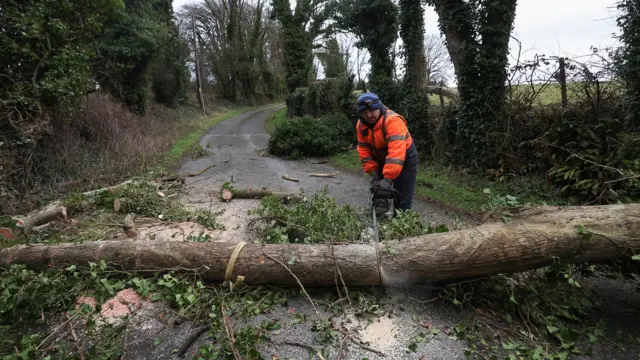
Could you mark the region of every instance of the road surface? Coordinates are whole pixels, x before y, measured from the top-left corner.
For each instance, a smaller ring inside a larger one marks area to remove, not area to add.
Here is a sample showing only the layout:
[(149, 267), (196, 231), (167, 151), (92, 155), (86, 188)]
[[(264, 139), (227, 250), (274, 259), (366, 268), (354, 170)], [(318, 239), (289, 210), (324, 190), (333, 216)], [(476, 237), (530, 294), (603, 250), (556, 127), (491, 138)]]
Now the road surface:
[[(217, 233), (217, 241), (255, 240), (255, 235), (247, 226), (250, 221), (247, 211), (260, 205), (258, 200), (235, 200), (225, 204), (218, 199), (222, 183), (232, 181), (235, 187), (267, 188), (280, 191), (313, 193), (327, 186), (330, 194), (341, 203), (351, 205), (364, 217), (367, 201), (367, 178), (342, 171), (333, 179), (308, 177), (309, 172), (335, 172), (339, 170), (327, 165), (313, 165), (306, 161), (290, 161), (260, 155), (260, 150), (266, 148), (269, 137), (264, 130), (264, 121), (281, 106), (270, 106), (245, 113), (217, 125), (201, 139), (201, 144), (212, 151), (210, 155), (195, 159), (186, 159), (180, 167), (180, 172), (197, 172), (213, 163), (219, 164), (200, 176), (188, 179), (188, 193), (184, 200), (190, 205), (220, 213), (219, 220), (227, 228)], [(432, 301), (437, 295), (435, 291), (426, 287), (414, 287), (409, 289), (378, 289), (375, 295), (379, 313), (365, 318), (354, 317), (353, 311), (333, 318), (334, 322), (350, 329), (351, 334), (387, 356), (382, 357), (346, 341), (342, 360), (380, 359), (445, 359), (450, 360), (465, 359), (466, 342), (446, 335), (442, 330), (438, 336), (417, 344), (415, 352), (408, 351), (414, 335), (429, 332), (432, 328), (451, 329), (462, 323), (468, 313), (443, 301)], [(263, 359), (316, 359), (301, 344), (322, 348), (314, 339), (318, 333), (312, 330), (316, 313), (305, 296), (289, 297), (287, 306), (275, 308), (273, 312), (248, 320), (234, 319), (236, 330), (250, 323), (259, 327), (262, 321), (276, 321), (283, 327), (279, 332), (270, 334), (272, 341), (263, 342), (259, 347)], [(166, 327), (162, 318), (169, 309), (155, 308), (147, 315), (138, 317), (143, 320), (138, 334), (133, 337), (138, 345), (129, 347), (126, 354), (133, 359), (181, 359), (170, 350), (179, 347), (195, 325), (186, 322)], [(635, 289), (635, 282), (593, 278), (585, 280), (583, 287), (600, 292), (600, 299), (606, 299), (597, 316), (607, 322), (622, 325), (628, 329), (636, 327), (633, 319), (638, 315), (633, 309), (640, 308), (640, 295)], [(590, 357), (576, 357), (584, 359), (637, 359), (638, 353), (634, 347), (624, 351), (601, 340)], [(455, 221), (442, 210), (416, 200), (416, 208), (426, 220), (452, 225)], [(212, 340), (203, 335), (193, 345), (185, 358), (191, 359), (202, 345), (210, 344)], [(330, 359), (337, 359), (339, 344), (330, 347)], [(351, 288), (354, 305), (349, 309), (362, 308), (355, 293)], [(324, 292), (310, 291), (312, 299), (322, 300)], [(307, 320), (299, 323), (294, 322), (294, 314), (304, 314)], [(282, 174), (299, 179), (298, 183), (283, 180)], [(322, 317), (331, 315), (324, 312), (325, 306), (318, 306)], [(161, 345), (151, 345), (155, 337)]]

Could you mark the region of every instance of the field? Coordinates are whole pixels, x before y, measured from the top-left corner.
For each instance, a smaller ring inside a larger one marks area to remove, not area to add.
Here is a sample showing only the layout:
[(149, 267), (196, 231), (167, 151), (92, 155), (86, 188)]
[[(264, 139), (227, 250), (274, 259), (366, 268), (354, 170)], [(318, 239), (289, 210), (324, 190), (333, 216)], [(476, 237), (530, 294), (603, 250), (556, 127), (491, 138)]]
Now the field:
[[(533, 103), (538, 105), (561, 104), (561, 88), (560, 84), (554, 82), (546, 84), (526, 84), (514, 85), (512, 93), (507, 95), (514, 99), (521, 97), (534, 99)], [(569, 103), (581, 97), (586, 96), (584, 88), (585, 84), (582, 82), (571, 82), (567, 84), (567, 98)], [(604, 90), (610, 90), (615, 89), (618, 85), (612, 82), (602, 82), (599, 87)], [(431, 94), (430, 98), (431, 104), (440, 105), (439, 96)], [(457, 92), (457, 87), (451, 87), (448, 89)], [(445, 97), (445, 102), (449, 104), (449, 99)]]

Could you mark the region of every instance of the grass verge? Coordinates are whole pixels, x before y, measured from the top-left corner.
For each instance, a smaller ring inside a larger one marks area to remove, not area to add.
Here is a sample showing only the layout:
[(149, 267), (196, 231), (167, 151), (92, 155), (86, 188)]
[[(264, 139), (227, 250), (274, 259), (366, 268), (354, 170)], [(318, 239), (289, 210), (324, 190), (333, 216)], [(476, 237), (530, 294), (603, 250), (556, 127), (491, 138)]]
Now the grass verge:
[[(490, 211), (498, 206), (506, 205), (555, 203), (552, 190), (544, 186), (543, 180), (532, 177), (523, 177), (501, 183), (462, 173), (441, 165), (423, 163), (419, 166), (415, 191), (416, 195), (454, 210), (473, 215), (479, 215)], [(357, 151), (353, 150), (334, 155), (330, 159), (333, 164), (347, 171), (362, 173)]]
[(287, 109), (286, 107), (277, 111), (265, 121), (265, 130), (269, 135), (273, 135), (277, 126), (282, 123), (287, 119)]
[(167, 160), (171, 161), (175, 161), (179, 159), (196, 144), (203, 135), (212, 127), (223, 121), (224, 121), (236, 116), (253, 109), (250, 107), (242, 107), (237, 109), (221, 111), (198, 122), (194, 129), (189, 132), (178, 140), (168, 152), (167, 155)]

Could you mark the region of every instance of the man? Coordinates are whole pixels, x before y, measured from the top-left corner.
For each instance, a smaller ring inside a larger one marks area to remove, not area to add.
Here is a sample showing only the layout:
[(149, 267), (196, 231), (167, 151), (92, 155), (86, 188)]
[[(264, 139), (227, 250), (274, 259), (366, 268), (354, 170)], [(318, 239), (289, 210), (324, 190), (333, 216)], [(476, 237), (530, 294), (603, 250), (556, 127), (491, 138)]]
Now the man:
[(358, 100), (358, 111), (360, 117), (356, 125), (358, 144), (357, 148), (364, 172), (371, 175), (371, 187), (379, 191), (397, 191), (395, 208), (402, 211), (411, 209), (417, 173), (418, 155), (415, 144), (408, 130), (406, 120), (400, 115), (387, 108), (380, 100), (376, 94), (368, 92), (361, 95)]

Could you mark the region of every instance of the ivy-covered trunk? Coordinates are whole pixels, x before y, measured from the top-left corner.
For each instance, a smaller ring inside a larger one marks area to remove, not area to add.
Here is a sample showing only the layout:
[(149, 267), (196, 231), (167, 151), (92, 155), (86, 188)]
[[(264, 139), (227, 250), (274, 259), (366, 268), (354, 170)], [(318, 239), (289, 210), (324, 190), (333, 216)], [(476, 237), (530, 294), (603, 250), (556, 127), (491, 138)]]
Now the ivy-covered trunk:
[(284, 63), (286, 70), (286, 81), (288, 92), (291, 93), (297, 88), (307, 86), (312, 73), (313, 63), (313, 55), (312, 51), (313, 43), (313, 39), (324, 31), (322, 28), (325, 18), (323, 13), (320, 8), (324, 1), (301, 0), (297, 2), (295, 12), (292, 13), (289, 0), (272, 0), (274, 15), (278, 20), (282, 27), (282, 33), (284, 49)]
[(439, 16), (439, 26), (445, 36), (449, 53), (456, 73), (460, 98), (457, 125), (456, 141), (458, 160), (463, 163), (471, 162), (479, 164), (491, 161), (492, 155), (487, 151), (494, 135), (505, 104), (509, 40), (515, 17), (516, 0), (488, 0), (481, 3), (473, 3), (460, 0), (430, 0)]
[[(425, 124), (428, 117), (429, 107), (429, 95), (426, 90), (426, 83), (427, 79), (426, 68), (426, 59), (424, 49), (424, 18), (421, 0), (400, 0), (400, 32), (405, 48), (405, 71), (402, 107), (400, 110), (407, 119), (411, 132), (422, 136), (421, 143), (425, 144), (424, 140), (428, 137), (423, 128), (420, 124)], [(427, 148), (432, 145), (427, 143)], [(414, 128), (417, 132), (413, 132)]]
[(343, 0), (336, 3), (334, 16), (339, 28), (355, 33), (359, 41), (356, 45), (360, 48), (366, 48), (370, 56), (371, 73), (369, 79), (369, 90), (377, 93), (383, 102), (390, 107), (397, 109), (399, 97), (393, 78), (394, 63), (391, 54), (392, 47), (397, 38), (398, 24), (398, 7), (392, 0)]
[(629, 113), (626, 119), (626, 127), (630, 132), (640, 133), (640, 78), (638, 75), (640, 72), (640, 0), (621, 0), (617, 6), (621, 13), (617, 20), (618, 25), (621, 30), (620, 40), (623, 44), (621, 55), (619, 59), (619, 70), (626, 84), (627, 99), (629, 104)]

